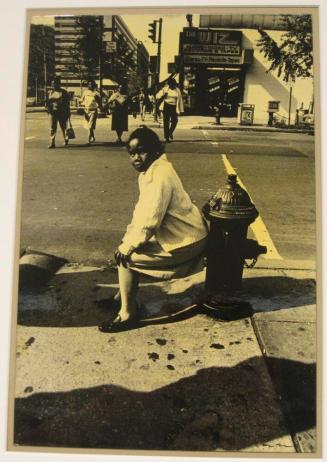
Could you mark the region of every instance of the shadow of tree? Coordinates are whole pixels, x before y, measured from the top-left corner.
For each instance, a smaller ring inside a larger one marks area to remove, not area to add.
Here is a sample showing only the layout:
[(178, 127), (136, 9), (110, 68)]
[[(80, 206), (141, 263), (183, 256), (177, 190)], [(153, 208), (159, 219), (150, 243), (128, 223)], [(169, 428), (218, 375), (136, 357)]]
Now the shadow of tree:
[[(154, 450), (211, 451), (217, 450), (237, 451), (254, 446), (262, 445), (290, 433), (285, 427), (277, 396), (271, 394), (271, 385), (264, 358), (254, 357), (231, 368), (218, 367), (202, 369), (195, 375), (187, 377), (150, 392), (138, 392), (111, 384), (87, 389), (79, 389), (66, 392), (40, 393), (15, 400), (15, 444), (39, 446), (83, 448), (112, 448)], [(288, 387), (285, 404), (294, 415), (290, 431), (294, 433), (305, 430), (315, 425), (315, 365), (273, 358), (272, 367), (288, 371)], [(294, 384), (298, 392), (294, 394)]]

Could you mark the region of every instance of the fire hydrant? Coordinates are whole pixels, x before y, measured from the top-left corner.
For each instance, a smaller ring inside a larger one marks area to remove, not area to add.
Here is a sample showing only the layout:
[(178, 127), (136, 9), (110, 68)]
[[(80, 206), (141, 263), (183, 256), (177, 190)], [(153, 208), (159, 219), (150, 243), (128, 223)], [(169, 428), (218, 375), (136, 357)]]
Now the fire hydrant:
[(218, 102), (216, 105), (210, 106), (210, 108), (212, 111), (214, 115), (215, 119), (215, 124), (219, 125), (221, 124), (220, 117), (221, 119), (221, 115), (222, 103)]
[(258, 213), (247, 192), (237, 183), (237, 175), (228, 175), (227, 184), (218, 190), (204, 206), (203, 211), (206, 218), (210, 223), (210, 230), (208, 238), (206, 257), (207, 263), (205, 287), (207, 295), (204, 307), (215, 311), (219, 318), (223, 320), (231, 320), (250, 315), (253, 310), (247, 302), (232, 299), (240, 290), (242, 286), (243, 267), (246, 259), (253, 259), (253, 267), (259, 255), (267, 252), (267, 248), (258, 244), (255, 240), (247, 239), (248, 226), (257, 219)]

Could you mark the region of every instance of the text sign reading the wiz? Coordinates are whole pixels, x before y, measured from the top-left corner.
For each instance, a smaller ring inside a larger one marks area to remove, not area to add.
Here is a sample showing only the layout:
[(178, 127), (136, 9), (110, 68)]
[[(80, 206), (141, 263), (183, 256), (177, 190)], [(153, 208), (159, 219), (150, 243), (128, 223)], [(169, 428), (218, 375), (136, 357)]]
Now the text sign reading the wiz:
[[(183, 28), (183, 52), (189, 53), (200, 52), (209, 54), (213, 53), (229, 55), (241, 55), (242, 35), (242, 31), (220, 30), (203, 29), (193, 28)], [(193, 50), (195, 44), (197, 51)], [(190, 44), (194, 46), (189, 47)], [(200, 49), (202, 45), (203, 50)]]

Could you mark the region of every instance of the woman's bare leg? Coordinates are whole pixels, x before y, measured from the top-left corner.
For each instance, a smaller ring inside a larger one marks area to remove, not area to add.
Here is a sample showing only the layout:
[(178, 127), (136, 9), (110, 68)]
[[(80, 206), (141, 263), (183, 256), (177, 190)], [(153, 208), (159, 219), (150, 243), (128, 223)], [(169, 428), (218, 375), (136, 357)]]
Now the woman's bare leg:
[(122, 138), (121, 140), (122, 134), (124, 132), (116, 130), (117, 135), (119, 143), (120, 142), (122, 142)]
[(138, 289), (139, 277), (138, 273), (131, 270), (119, 264), (118, 269), (119, 282), (120, 290), (116, 295), (115, 300), (119, 293), (121, 303), (121, 307), (119, 313), (118, 313), (122, 322), (137, 314), (138, 305), (136, 298)]

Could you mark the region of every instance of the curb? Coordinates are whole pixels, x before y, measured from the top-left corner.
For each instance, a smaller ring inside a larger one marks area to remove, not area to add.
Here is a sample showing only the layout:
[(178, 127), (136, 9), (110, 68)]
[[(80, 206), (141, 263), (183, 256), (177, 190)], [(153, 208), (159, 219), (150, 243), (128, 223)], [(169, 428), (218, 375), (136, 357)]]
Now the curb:
[(20, 253), (21, 255), (19, 261), (19, 284), (21, 289), (35, 289), (44, 286), (51, 278), (64, 264), (69, 263), (66, 259), (42, 252), (36, 251), (28, 248), (26, 249), (22, 249)]
[(210, 125), (209, 126), (205, 125), (195, 125), (190, 129), (196, 130), (194, 129), (205, 130), (216, 130), (239, 131), (244, 131), (269, 132), (276, 133), (280, 132), (289, 133), (302, 133), (307, 134), (314, 135), (314, 130), (306, 129), (291, 129), (273, 128), (261, 126), (260, 127), (246, 126), (248, 127), (240, 126), (224, 126), (222, 125), (214, 127)]

